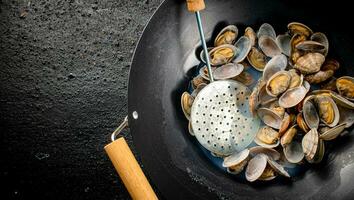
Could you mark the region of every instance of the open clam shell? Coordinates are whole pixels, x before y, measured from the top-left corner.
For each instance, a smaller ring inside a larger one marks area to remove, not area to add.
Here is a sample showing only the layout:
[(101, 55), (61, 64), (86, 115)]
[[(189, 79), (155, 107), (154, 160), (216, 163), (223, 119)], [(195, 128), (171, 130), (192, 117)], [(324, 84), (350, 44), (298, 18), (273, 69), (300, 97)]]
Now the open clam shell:
[(306, 97), (303, 104), (303, 118), (307, 125), (310, 129), (315, 128), (317, 129), (319, 127), (320, 119), (320, 118), (316, 109), (316, 107), (313, 101), (313, 99), (316, 97), (313, 95), (309, 95), (311, 96)]
[[(205, 67), (200, 68), (199, 73), (199, 75), (207, 81), (210, 81), (209, 76), (209, 75), (208, 71), (207, 66), (203, 66)], [(212, 72), (217, 68), (215, 67), (211, 67)]]
[(341, 123), (343, 124), (340, 124), (334, 127), (329, 129), (321, 134), (320, 133), (320, 138), (327, 141), (330, 140), (332, 140), (336, 138), (343, 132), (346, 127), (346, 123)]
[(303, 75), (301, 74), (299, 75), (296, 71), (295, 69), (290, 69), (288, 72), (291, 77), (291, 79), (290, 83), (289, 88), (292, 88), (297, 87), (303, 84)]
[(257, 38), (257, 34), (255, 32), (251, 27), (247, 27), (245, 30), (244, 36), (248, 37), (250, 39), (251, 45), (251, 46), (255, 46)]
[(275, 40), (276, 38), (276, 33), (274, 29), (271, 25), (267, 23), (263, 23), (260, 27), (257, 33), (257, 37), (260, 38), (263, 36), (267, 36)]
[(283, 147), (284, 147), (291, 143), (292, 142), (294, 137), (297, 133), (297, 125), (294, 125), (288, 129), (281, 138), (280, 141), (280, 142), (282, 146)]
[(209, 53), (210, 61), (211, 65), (216, 66), (218, 66), (226, 64), (230, 62), (234, 59), (237, 54), (238, 50), (237, 49), (234, 45), (226, 44), (213, 48)]
[(291, 36), (287, 34), (282, 34), (284, 35), (278, 35), (276, 39), (277, 44), (281, 50), (283, 54), (288, 55), (286, 56), (290, 56), (291, 48), (290, 42), (291, 40)]
[(310, 129), (307, 125), (303, 117), (303, 113), (301, 112), (299, 113), (298, 113), (296, 118), (296, 122), (301, 130), (303, 130), (306, 134), (309, 130), (310, 132)]
[(354, 78), (349, 76), (344, 76), (339, 78), (338, 78), (336, 82), (336, 86), (338, 91), (340, 95), (346, 98), (351, 101), (354, 101)]
[(254, 146), (249, 149), (251, 157), (252, 156), (256, 156), (258, 154), (264, 154), (273, 159), (274, 160), (279, 160), (281, 155), (280, 154), (279, 152), (271, 148), (268, 148), (260, 146)]
[(294, 66), (294, 68), (299, 70), (302, 74), (311, 74), (320, 71), (320, 69), (325, 60), (325, 58), (322, 54), (318, 53), (308, 53), (298, 58)]
[(336, 60), (332, 58), (326, 58), (326, 59), (321, 68), (321, 70), (325, 71), (327, 70), (331, 70), (335, 71), (339, 69), (340, 67), (340, 63)]
[(282, 121), (282, 117), (277, 114), (277, 113), (272, 110), (268, 108), (259, 108), (257, 112), (257, 113), (260, 118), (266, 125), (276, 129), (279, 129), (281, 125)]
[(238, 28), (234, 25), (229, 25), (222, 29), (216, 37), (215, 42), (214, 40), (214, 45), (215, 47), (226, 44), (234, 44), (238, 35)]
[(291, 77), (287, 71), (279, 71), (269, 78), (269, 79), (266, 86), (266, 90), (269, 96), (276, 97), (286, 91), (290, 85)]
[(304, 40), (306, 41), (302, 41), (297, 44), (295, 48), (302, 51), (309, 52), (317, 52), (322, 53), (325, 49), (326, 47), (322, 44), (318, 42), (309, 40)]
[(345, 108), (354, 109), (354, 103), (350, 101), (338, 94), (334, 92), (330, 91), (329, 92), (329, 93), (334, 100), (335, 100), (338, 105), (345, 107)]
[(267, 82), (271, 76), (275, 74), (276, 72), (284, 70), (287, 66), (288, 61), (285, 55), (278, 55), (274, 57), (273, 57), (266, 65), (263, 71), (263, 80)]
[(277, 55), (280, 55), (282, 52), (280, 48), (277, 44), (275, 40), (271, 37), (267, 36), (261, 36), (258, 40), (258, 44), (260, 48), (266, 56), (271, 57), (273, 57)]
[(270, 127), (265, 126), (261, 128), (260, 128), (254, 140), (255, 143), (263, 147), (268, 148), (274, 148), (278, 146), (279, 144), (279, 133)]
[(247, 59), (251, 65), (253, 67), (257, 70), (259, 71), (263, 71), (267, 63), (267, 59), (265, 55), (259, 50), (255, 47), (252, 47), (247, 57)]
[(293, 163), (299, 163), (303, 160), (304, 156), (304, 153), (300, 142), (294, 141), (293, 141), (287, 145), (283, 148), (283, 152), (285, 157), (288, 162)]
[(319, 137), (318, 133), (316, 129), (312, 129), (307, 133), (306, 133), (302, 140), (302, 148), (306, 158), (308, 161), (313, 159), (315, 156), (318, 148), (319, 142)]
[(320, 32), (317, 32), (312, 34), (310, 39), (313, 41), (317, 42), (323, 45), (324, 47), (325, 48), (321, 51), (319, 52), (321, 53), (325, 56), (327, 56), (329, 49), (329, 42), (325, 34), (324, 34)]
[[(199, 56), (201, 61), (204, 63), (206, 63), (206, 60), (204, 50), (201, 51)], [(210, 52), (210, 51), (214, 49), (214, 47), (208, 47), (207, 50), (209, 54)]]
[(268, 164), (262, 174), (257, 180), (264, 181), (268, 181), (272, 180), (276, 178), (276, 173), (274, 169), (269, 165)]
[(347, 125), (344, 127), (348, 128), (351, 127), (354, 123), (354, 112), (350, 109), (340, 106), (338, 106), (339, 111), (340, 115), (340, 119), (338, 123), (339, 124), (345, 123)]
[(232, 78), (237, 76), (244, 70), (244, 66), (241, 64), (231, 63), (229, 63), (217, 68), (213, 71), (213, 75), (216, 80), (223, 80)]
[(228, 172), (233, 174), (237, 174), (241, 172), (245, 167), (247, 164), (249, 156), (249, 152), (251, 152), (247, 149), (244, 150), (240, 152), (236, 153), (224, 158), (224, 160), (222, 164), (222, 166), (228, 168)]
[(300, 51), (301, 50), (296, 49), (296, 45), (301, 42), (306, 40), (306, 37), (304, 35), (296, 34), (294, 35), (293, 35), (290, 41), (290, 57), (289, 55), (290, 62), (292, 65), (295, 64), (299, 57), (303, 56), (304, 52)]
[(257, 83), (255, 87), (254, 87), (252, 92), (250, 96), (249, 97), (249, 108), (251, 112), (253, 115), (254, 117), (256, 114), (256, 110), (258, 107), (260, 103), (259, 98), (260, 89), (265, 85), (265, 83), (261, 78)]
[(237, 76), (232, 79), (235, 80), (239, 82), (245, 84), (243, 85), (249, 86), (253, 84), (254, 83), (254, 79), (252, 75), (248, 72), (244, 71)]
[(340, 115), (338, 108), (336, 104), (330, 96), (322, 95), (316, 95), (314, 99), (319, 115), (321, 121), (330, 127), (333, 127), (337, 125), (339, 121)]
[(237, 42), (236, 42), (235, 46), (237, 50), (236, 56), (235, 57), (234, 62), (238, 63), (243, 61), (246, 58), (250, 51), (252, 47), (252, 46), (251, 42), (249, 38), (245, 36), (241, 36)]
[(253, 182), (259, 178), (261, 176), (265, 169), (267, 165), (267, 156), (264, 154), (258, 154), (250, 160), (247, 166), (245, 174), (247, 180), (251, 182)]
[(314, 155), (313, 159), (309, 159), (307, 156), (306, 159), (307, 159), (309, 163), (317, 163), (321, 162), (324, 156), (325, 151), (325, 147), (324, 142), (322, 139), (319, 139), (318, 145), (315, 156)]
[(332, 70), (321, 71), (323, 70), (319, 71), (313, 74), (307, 75), (305, 76), (305, 80), (312, 84), (318, 84), (323, 82), (330, 78), (334, 75), (334, 71)]
[(191, 108), (194, 100), (194, 99), (188, 92), (184, 92), (181, 97), (181, 104), (182, 110), (185, 116), (189, 121), (190, 119)]
[(290, 178), (290, 177), (289, 173), (285, 170), (283, 166), (279, 164), (275, 161), (268, 157), (267, 160), (268, 164), (279, 174), (286, 177)]
[(284, 108), (288, 108), (293, 107), (300, 103), (304, 98), (309, 90), (309, 87), (304, 82), (304, 85), (297, 87), (289, 89), (280, 96), (279, 101), (279, 105)]
[(293, 23), (289, 23), (288, 26), (287, 26), (290, 33), (292, 35), (298, 34), (303, 35), (307, 37), (311, 36), (313, 33), (313, 31), (307, 26), (301, 23), (297, 22), (291, 22)]
[(196, 89), (199, 85), (203, 84), (207, 84), (209, 82), (199, 74), (199, 75), (193, 78), (191, 82), (193, 89)]
[(293, 114), (289, 114), (285, 112), (284, 115), (279, 131), (280, 136), (282, 136), (288, 129), (291, 125), (295, 119), (295, 115)]

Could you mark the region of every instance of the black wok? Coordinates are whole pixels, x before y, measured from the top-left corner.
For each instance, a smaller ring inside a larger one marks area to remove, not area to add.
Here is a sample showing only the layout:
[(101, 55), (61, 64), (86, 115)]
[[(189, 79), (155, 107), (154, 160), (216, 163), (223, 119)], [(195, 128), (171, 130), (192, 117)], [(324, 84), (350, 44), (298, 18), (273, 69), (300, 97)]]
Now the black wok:
[[(194, 15), (186, 10), (185, 0), (166, 0), (156, 12), (145, 29), (135, 52), (130, 73), (129, 84), (128, 104), (130, 128), (134, 142), (142, 161), (145, 172), (162, 197), (169, 199), (212, 199), (225, 197), (235, 199), (348, 199), (354, 195), (354, 164), (354, 138), (351, 133), (337, 139), (331, 147), (327, 148), (326, 157), (320, 165), (310, 167), (305, 173), (289, 181), (283, 180), (268, 184), (251, 184), (237, 180), (214, 166), (203, 154), (195, 139), (187, 133), (187, 123), (180, 108), (180, 96), (188, 87), (189, 74), (193, 69), (185, 70), (193, 67), (196, 56), (195, 48), (199, 46), (199, 38)], [(349, 29), (340, 23), (350, 19), (350, 13), (344, 11), (350, 7), (346, 2), (300, 1), (274, 0), (270, 1), (254, 0), (206, 0), (206, 10), (202, 11), (202, 16), (206, 37), (210, 38), (226, 24), (236, 24), (241, 30), (248, 26), (257, 28), (264, 22), (272, 24), (277, 32), (285, 32), (287, 23), (294, 21), (302, 22), (314, 30), (323, 32), (328, 36), (330, 43), (330, 56), (339, 60), (342, 67), (336, 76), (343, 74), (354, 75), (351, 67), (354, 62), (354, 38)], [(138, 112), (138, 120), (132, 117), (133, 110)]]

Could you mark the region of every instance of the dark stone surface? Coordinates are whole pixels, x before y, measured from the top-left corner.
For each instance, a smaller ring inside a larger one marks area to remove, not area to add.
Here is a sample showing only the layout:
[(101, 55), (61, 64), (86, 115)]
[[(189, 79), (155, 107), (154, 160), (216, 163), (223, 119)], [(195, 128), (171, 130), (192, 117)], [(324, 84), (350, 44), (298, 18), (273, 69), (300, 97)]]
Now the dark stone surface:
[[(103, 150), (104, 145), (109, 142), (109, 135), (127, 113), (127, 82), (131, 56), (140, 35), (149, 18), (162, 0), (143, 0), (139, 1), (125, 0), (74, 0), (60, 1), (0, 0), (0, 183), (7, 186), (1, 190), (0, 196), (11, 199), (28, 199), (33, 196), (37, 199), (128, 199), (129, 195), (120, 181)], [(133, 146), (129, 133), (125, 131), (125, 137), (132, 148)]]

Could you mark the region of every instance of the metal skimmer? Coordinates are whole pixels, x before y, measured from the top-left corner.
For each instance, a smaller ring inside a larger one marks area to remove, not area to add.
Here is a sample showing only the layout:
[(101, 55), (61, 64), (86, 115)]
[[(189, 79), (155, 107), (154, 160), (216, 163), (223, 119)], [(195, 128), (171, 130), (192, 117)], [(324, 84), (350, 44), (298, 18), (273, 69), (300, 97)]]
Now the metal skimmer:
[(249, 99), (250, 91), (244, 84), (230, 80), (223, 80), (221, 81), (216, 81), (209, 84), (199, 92), (193, 103), (191, 110), (191, 121), (193, 130), (196, 137), (200, 144), (213, 153), (225, 156), (242, 150), (251, 144), (260, 126), (260, 120), (253, 117), (249, 110), (248, 97)]

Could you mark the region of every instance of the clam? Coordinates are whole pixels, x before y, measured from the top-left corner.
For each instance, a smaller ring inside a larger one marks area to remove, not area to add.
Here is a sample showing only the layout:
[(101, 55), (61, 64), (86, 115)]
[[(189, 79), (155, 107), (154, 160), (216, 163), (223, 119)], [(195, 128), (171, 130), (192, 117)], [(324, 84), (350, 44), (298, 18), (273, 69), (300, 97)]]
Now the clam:
[(287, 26), (290, 33), (290, 34), (294, 35), (296, 34), (303, 35), (308, 38), (309, 36), (313, 34), (313, 31), (307, 26), (301, 23), (297, 22), (291, 22), (293, 23), (289, 23), (288, 26)]
[(304, 35), (296, 34), (291, 38), (290, 43), (290, 60), (292, 64), (296, 63), (297, 59), (303, 55), (303, 52), (299, 51), (301, 50), (296, 49), (296, 45), (301, 42), (306, 40), (306, 37)]
[(354, 112), (351, 110), (347, 108), (340, 106), (338, 106), (339, 112), (340, 114), (340, 118), (338, 124), (346, 123), (344, 124), (346, 124), (345, 128), (348, 128), (352, 126), (354, 122)]
[(278, 129), (280, 128), (282, 121), (282, 117), (280, 116), (272, 110), (268, 108), (259, 108), (257, 112), (258, 115), (263, 122), (267, 125), (273, 128)]
[(257, 70), (259, 71), (263, 71), (267, 63), (267, 59), (265, 55), (255, 47), (252, 47), (247, 57), (247, 59), (252, 66), (253, 67)]
[(273, 103), (278, 99), (275, 97), (273, 97), (269, 95), (268, 94), (266, 90), (266, 85), (264, 85), (264, 86), (260, 88), (259, 95), (259, 101), (262, 106), (266, 107), (270, 106), (268, 105)]
[(283, 54), (288, 55), (286, 56), (290, 56), (291, 48), (290, 42), (291, 40), (291, 36), (287, 34), (282, 34), (284, 35), (278, 35), (276, 39), (277, 44), (281, 50)]
[(249, 97), (249, 108), (251, 112), (253, 115), (254, 117), (256, 114), (256, 110), (258, 107), (260, 103), (259, 98), (260, 89), (266, 84), (261, 78), (257, 83), (255, 87), (254, 87), (250, 96)]
[(325, 34), (324, 34), (320, 32), (317, 32), (312, 34), (310, 39), (313, 41), (317, 42), (323, 45), (324, 47), (325, 48), (321, 51), (319, 52), (321, 53), (325, 56), (327, 56), (329, 48), (329, 42)]
[(324, 51), (325, 47), (324, 45), (318, 42), (306, 40), (304, 41), (302, 41), (297, 44), (296, 44), (295, 48), (302, 51), (309, 52), (319, 52), (319, 53)]
[(211, 65), (216, 66), (223, 65), (232, 61), (235, 57), (238, 51), (235, 46), (227, 44), (225, 44), (220, 46), (219, 46), (212, 49), (209, 53), (210, 61)]
[(251, 27), (247, 27), (245, 30), (244, 36), (248, 37), (250, 41), (252, 47), (255, 46), (256, 42), (257, 36), (255, 32)]
[(288, 162), (293, 163), (298, 163), (302, 161), (304, 157), (304, 153), (302, 148), (301, 143), (300, 143), (296, 141), (292, 141), (292, 142), (285, 146), (284, 145), (283, 152), (285, 157)]
[(265, 181), (269, 181), (274, 179), (275, 177), (276, 179), (276, 173), (274, 169), (269, 165), (267, 165), (262, 174), (258, 179), (258, 180)]
[(303, 80), (303, 75), (301, 74), (302, 75), (297, 74), (296, 70), (294, 69), (290, 69), (288, 72), (291, 77), (290, 83), (289, 85), (289, 89), (300, 86), (301, 84), (302, 86)]
[(289, 114), (285, 112), (284, 115), (279, 131), (280, 136), (281, 136), (287, 131), (289, 126), (291, 125), (295, 118), (295, 115), (293, 114)]
[(310, 129), (307, 125), (303, 117), (303, 113), (301, 112), (299, 113), (298, 113), (296, 118), (296, 122), (301, 130), (303, 130), (306, 134)]
[(195, 136), (195, 134), (194, 134), (191, 122), (190, 120), (188, 124), (188, 129), (189, 133), (193, 136)]
[(334, 127), (327, 129), (329, 130), (322, 131), (324, 132), (320, 134), (320, 139), (326, 140), (326, 141), (335, 139), (336, 138), (343, 132), (346, 127), (346, 123), (341, 123), (343, 124), (340, 124)]
[(264, 154), (273, 159), (274, 160), (279, 160), (281, 155), (280, 154), (279, 152), (273, 149), (260, 146), (254, 146), (249, 149), (251, 156), (256, 156), (258, 154)]
[(224, 160), (222, 164), (223, 167), (228, 168), (228, 171), (233, 174), (237, 174), (241, 172), (245, 167), (247, 164), (249, 156), (250, 151), (247, 149), (244, 150), (240, 152), (234, 153), (233, 154), (229, 156), (224, 158)]
[(279, 71), (269, 78), (269, 79), (266, 86), (266, 90), (269, 95), (275, 97), (281, 94), (287, 90), (290, 84), (291, 78), (291, 77), (287, 71)]
[(326, 59), (321, 68), (321, 70), (331, 70), (335, 71), (339, 69), (340, 68), (340, 64), (337, 60), (333, 59)]
[(261, 36), (258, 40), (258, 44), (260, 48), (266, 56), (271, 57), (275, 57), (273, 56), (279, 55), (281, 54), (281, 50), (274, 39), (268, 36)]
[(191, 95), (194, 99), (200, 91), (207, 85), (206, 83), (202, 83), (198, 85), (197, 88), (194, 89)]
[(260, 38), (263, 36), (267, 36), (275, 40), (276, 38), (276, 34), (274, 29), (271, 25), (267, 23), (263, 23), (260, 27), (257, 33), (257, 37)]
[(350, 101), (338, 94), (334, 92), (329, 91), (331, 92), (329, 93), (331, 97), (335, 100), (337, 104), (346, 108), (353, 109), (354, 109), (354, 103)]
[(266, 65), (263, 71), (263, 80), (267, 82), (271, 76), (275, 74), (276, 72), (284, 70), (287, 66), (288, 61), (285, 55), (278, 55), (274, 57), (273, 57)]
[(322, 139), (319, 139), (317, 150), (315, 155), (313, 159), (307, 159), (309, 163), (317, 163), (321, 162), (324, 156), (325, 151), (325, 147), (324, 142)]
[(331, 97), (323, 95), (316, 95), (314, 99), (314, 101), (316, 104), (317, 109), (319, 114), (320, 120), (327, 125), (331, 127), (333, 127), (337, 125), (339, 121), (339, 112), (338, 108), (336, 104)]
[(284, 108), (279, 106), (277, 101), (276, 101), (270, 105), (269, 108), (271, 110), (276, 114), (282, 118), (283, 118), (285, 114), (285, 110)]
[(237, 76), (233, 78), (235, 80), (242, 83), (247, 86), (249, 86), (253, 84), (254, 80), (252, 76), (249, 72), (244, 71)]
[(304, 82), (304, 85), (289, 89), (280, 96), (279, 101), (279, 105), (284, 108), (288, 108), (293, 107), (300, 103), (304, 98), (309, 90), (309, 86)]
[(244, 66), (241, 64), (229, 63), (217, 68), (213, 71), (213, 77), (217, 80), (223, 80), (232, 78), (237, 76), (244, 70)]
[(245, 174), (247, 180), (251, 182), (252, 182), (258, 179), (263, 173), (267, 165), (267, 156), (264, 154), (258, 154), (250, 160), (247, 166)]
[(199, 74), (199, 75), (193, 78), (191, 82), (193, 89), (196, 89), (199, 85), (203, 84), (207, 84), (209, 82), (205, 79)]
[[(205, 67), (200, 68), (199, 73), (200, 76), (206, 80), (209, 81), (209, 75), (207, 66), (203, 66)], [(211, 67), (212, 72), (217, 68), (215, 67)]]
[(302, 73), (306, 75), (307, 74), (309, 74), (314, 73), (319, 71), (321, 67), (325, 60), (325, 58), (322, 54), (318, 53), (309, 53), (297, 59), (296, 64), (295, 62), (294, 68), (299, 70)]
[(312, 100), (316, 97), (312, 95), (311, 95), (307, 97), (306, 97), (303, 104), (303, 115), (304, 121), (305, 121), (307, 125), (310, 129), (315, 128), (317, 129), (319, 125), (320, 119), (317, 112), (316, 108)]
[(330, 80), (325, 83), (326, 84), (321, 85), (321, 89), (325, 90), (336, 91), (336, 80), (338, 80), (334, 77), (331, 77)]
[(238, 29), (237, 27), (233, 25), (228, 25), (230, 26), (227, 26), (219, 32), (219, 33), (216, 37), (215, 42), (214, 40), (214, 45), (215, 47), (226, 44), (234, 44), (238, 35)]
[(297, 133), (297, 125), (294, 125), (288, 129), (281, 138), (280, 140), (280, 144), (284, 147), (291, 143), (292, 142), (294, 137)]
[(316, 155), (319, 143), (319, 137), (318, 133), (316, 129), (312, 129), (307, 133), (306, 133), (302, 140), (302, 148), (306, 158), (308, 161), (313, 159), (315, 156)]
[(182, 110), (185, 116), (189, 121), (190, 119), (191, 108), (194, 100), (194, 99), (188, 92), (184, 92), (181, 97), (181, 104)]
[(290, 176), (286, 170), (285, 170), (283, 166), (279, 164), (275, 161), (268, 157), (267, 160), (268, 164), (279, 174), (281, 175), (289, 178)]
[(254, 140), (255, 143), (263, 147), (269, 148), (273, 148), (279, 145), (279, 133), (270, 127), (266, 126), (265, 126), (261, 128), (260, 128)]
[(305, 76), (305, 80), (312, 84), (318, 84), (325, 81), (330, 78), (334, 75), (334, 71), (332, 70), (321, 71), (323, 70), (319, 71), (313, 74), (307, 75)]
[(234, 62), (238, 63), (243, 61), (246, 58), (250, 51), (252, 47), (252, 46), (251, 42), (249, 38), (245, 36), (241, 36), (237, 42), (236, 42), (235, 46), (237, 50), (237, 51), (236, 55), (234, 59)]
[(336, 86), (338, 91), (340, 95), (346, 98), (351, 101), (354, 101), (354, 78), (352, 77), (347, 76), (343, 76), (343, 77), (338, 78), (336, 82)]

